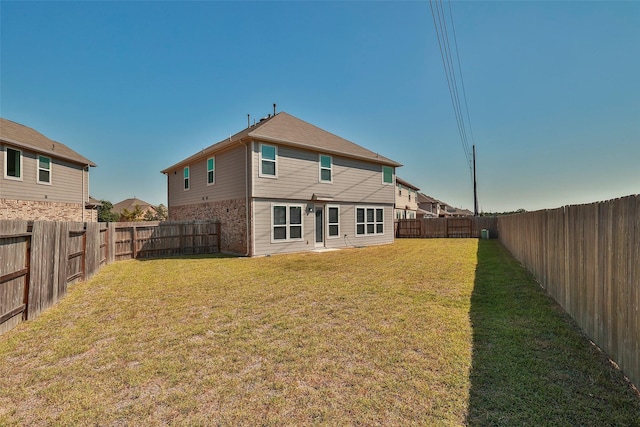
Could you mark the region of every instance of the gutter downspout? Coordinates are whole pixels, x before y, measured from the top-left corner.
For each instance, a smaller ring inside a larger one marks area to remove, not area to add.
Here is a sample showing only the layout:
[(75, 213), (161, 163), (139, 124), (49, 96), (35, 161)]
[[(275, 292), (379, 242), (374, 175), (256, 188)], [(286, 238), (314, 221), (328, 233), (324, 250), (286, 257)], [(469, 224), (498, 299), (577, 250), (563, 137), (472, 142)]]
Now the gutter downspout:
[(249, 193), (248, 163), (249, 161), (249, 143), (242, 143), (245, 147), (245, 185), (245, 204), (246, 226), (246, 252), (244, 256), (248, 257), (251, 252), (250, 244), (251, 242), (250, 224)]
[[(81, 205), (82, 213), (82, 221), (84, 224), (85, 220), (85, 166), (83, 166), (81, 177), (82, 179), (82, 201)], [(89, 166), (87, 163), (86, 167), (87, 175), (87, 182), (88, 180), (88, 172)]]

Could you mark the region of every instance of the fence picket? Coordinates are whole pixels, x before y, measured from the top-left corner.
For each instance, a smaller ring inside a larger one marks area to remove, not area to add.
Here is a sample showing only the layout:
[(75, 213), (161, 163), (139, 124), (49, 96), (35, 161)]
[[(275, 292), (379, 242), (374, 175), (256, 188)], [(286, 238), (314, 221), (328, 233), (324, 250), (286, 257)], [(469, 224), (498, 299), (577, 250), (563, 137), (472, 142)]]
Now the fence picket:
[(498, 227), (501, 241), (513, 255), (529, 269), (553, 298), (566, 310), (589, 337), (609, 355), (636, 385), (640, 384), (640, 264), (640, 196), (636, 195), (605, 202), (498, 217)]
[[(138, 257), (149, 257), (220, 252), (220, 226), (218, 222), (161, 223), (157, 222), (104, 224), (90, 223), (0, 220), (0, 236), (3, 243), (0, 247), (0, 277), (4, 278), (0, 283), (0, 334), (12, 329), (21, 321), (21, 306), (27, 302), (26, 311), (29, 319), (35, 318), (66, 295), (68, 286), (79, 280), (88, 280), (104, 265), (123, 259), (130, 259), (134, 254)], [(191, 236), (180, 236), (180, 230), (190, 231)], [(180, 244), (190, 242), (188, 247)]]

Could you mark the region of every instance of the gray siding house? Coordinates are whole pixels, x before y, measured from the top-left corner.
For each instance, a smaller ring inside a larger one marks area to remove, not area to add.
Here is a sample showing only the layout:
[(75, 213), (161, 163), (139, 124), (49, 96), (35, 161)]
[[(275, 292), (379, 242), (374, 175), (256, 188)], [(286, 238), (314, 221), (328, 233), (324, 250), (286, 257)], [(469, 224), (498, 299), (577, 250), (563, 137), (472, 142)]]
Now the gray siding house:
[(417, 196), (419, 188), (412, 184), (396, 176), (396, 190), (397, 188), (395, 199), (395, 213), (396, 219), (413, 219), (417, 218), (418, 208), (418, 203)]
[(96, 211), (89, 208), (89, 168), (97, 165), (85, 158), (65, 145), (52, 140), (33, 129), (9, 120), (0, 118), (0, 219), (49, 220), (90, 222), (98, 220)]
[(163, 170), (167, 176), (169, 220), (219, 220), (222, 224), (222, 250), (231, 253), (253, 256), (390, 243), (394, 240), (393, 225), (395, 190), (395, 170), (400, 164), (288, 114), (280, 112)]

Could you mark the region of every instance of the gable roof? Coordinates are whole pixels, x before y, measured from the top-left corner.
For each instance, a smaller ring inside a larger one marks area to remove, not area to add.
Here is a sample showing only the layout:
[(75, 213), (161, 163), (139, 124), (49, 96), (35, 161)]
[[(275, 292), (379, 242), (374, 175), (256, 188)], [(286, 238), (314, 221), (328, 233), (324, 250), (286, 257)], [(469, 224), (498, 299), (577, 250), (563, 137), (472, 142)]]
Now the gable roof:
[(134, 208), (138, 205), (142, 211), (144, 211), (149, 208), (156, 210), (156, 206), (142, 200), (138, 199), (134, 197), (135, 198), (129, 198), (117, 203), (113, 205), (111, 211), (115, 213), (122, 214), (125, 208), (126, 209), (131, 212), (136, 209)]
[(70, 148), (63, 144), (50, 139), (37, 131), (21, 124), (0, 117), (0, 141), (15, 146), (69, 161), (75, 163), (95, 167), (95, 164)]
[(247, 128), (224, 140), (212, 145), (201, 151), (162, 171), (162, 174), (214, 154), (228, 147), (239, 144), (245, 141), (255, 140), (280, 144), (324, 153), (331, 154), (397, 167), (402, 165), (352, 142), (333, 134), (284, 112), (280, 112), (275, 115), (263, 120), (256, 124)]
[(418, 191), (419, 189), (419, 188), (405, 180), (397, 176), (396, 177), (396, 183), (408, 188)]
[(420, 203), (443, 203), (436, 199), (421, 192), (418, 192), (417, 199), (419, 204)]

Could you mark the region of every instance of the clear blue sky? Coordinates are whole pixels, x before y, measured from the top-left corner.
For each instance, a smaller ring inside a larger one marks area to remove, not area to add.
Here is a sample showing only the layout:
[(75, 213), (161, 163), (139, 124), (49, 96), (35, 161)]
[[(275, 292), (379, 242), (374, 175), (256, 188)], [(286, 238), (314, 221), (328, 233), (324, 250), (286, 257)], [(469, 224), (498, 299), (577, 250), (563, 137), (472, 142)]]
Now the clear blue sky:
[[(166, 178), (159, 171), (245, 127), (248, 114), (257, 119), (271, 112), (274, 101), (280, 109), (404, 164), (397, 174), (420, 187), (422, 191), (455, 206), (473, 209), (471, 177), (457, 129), (428, 2), (54, 2), (16, 2), (0, 1), (0, 116), (31, 127), (67, 145), (99, 165), (91, 171), (91, 196), (116, 202), (134, 195), (153, 204), (166, 203)], [(533, 210), (608, 199), (640, 192), (640, 2), (473, 2), (452, 2), (456, 34), (478, 162), (479, 205), (483, 211)]]

